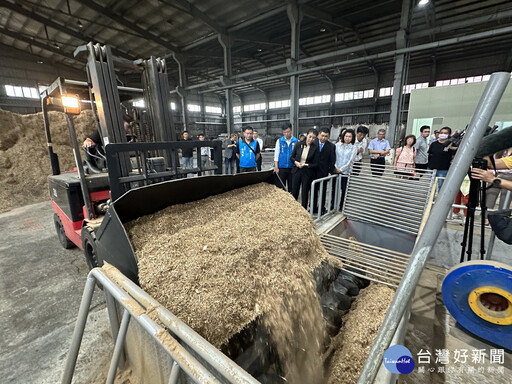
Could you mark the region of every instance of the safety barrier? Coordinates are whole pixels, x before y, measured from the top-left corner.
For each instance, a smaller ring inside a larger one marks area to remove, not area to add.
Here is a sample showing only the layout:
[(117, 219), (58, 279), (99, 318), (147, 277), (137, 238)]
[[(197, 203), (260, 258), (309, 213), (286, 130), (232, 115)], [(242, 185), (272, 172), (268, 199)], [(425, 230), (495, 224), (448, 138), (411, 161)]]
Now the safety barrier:
[[(104, 291), (112, 329), (112, 333), (115, 343), (106, 383), (109, 384), (114, 382), (118, 366), (124, 364), (123, 350), (129, 323), (131, 319), (135, 320), (144, 331), (148, 333), (161, 349), (167, 353), (173, 361), (168, 380), (168, 384), (175, 384), (179, 382), (180, 378), (185, 377), (198, 384), (206, 383), (217, 384), (226, 383), (257, 384), (258, 381), (223, 354), (144, 291), (114, 268), (110, 267), (107, 273), (104, 269), (96, 268), (90, 271), (87, 279), (71, 344), (61, 382), (65, 384), (71, 383), (84, 331), (91, 302), (96, 284), (100, 285)], [(122, 319), (119, 325), (117, 306), (122, 308)], [(156, 315), (156, 320), (148, 315), (149, 310)]]

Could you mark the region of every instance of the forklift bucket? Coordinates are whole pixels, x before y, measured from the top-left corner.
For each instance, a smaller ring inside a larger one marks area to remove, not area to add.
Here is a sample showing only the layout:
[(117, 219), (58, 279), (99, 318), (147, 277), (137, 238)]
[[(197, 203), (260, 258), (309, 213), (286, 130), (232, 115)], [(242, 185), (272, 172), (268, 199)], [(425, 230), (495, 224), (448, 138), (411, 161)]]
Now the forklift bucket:
[(220, 175), (189, 178), (168, 181), (129, 190), (110, 205), (102, 222), (96, 233), (96, 250), (100, 266), (105, 261), (116, 267), (127, 277), (138, 284), (138, 274), (137, 259), (132, 245), (125, 229), (124, 224), (142, 216), (148, 215), (175, 204), (184, 204), (227, 192), (238, 188), (263, 182), (265, 182), (282, 187), (280, 180), (273, 170), (268, 171), (246, 173), (234, 175)]

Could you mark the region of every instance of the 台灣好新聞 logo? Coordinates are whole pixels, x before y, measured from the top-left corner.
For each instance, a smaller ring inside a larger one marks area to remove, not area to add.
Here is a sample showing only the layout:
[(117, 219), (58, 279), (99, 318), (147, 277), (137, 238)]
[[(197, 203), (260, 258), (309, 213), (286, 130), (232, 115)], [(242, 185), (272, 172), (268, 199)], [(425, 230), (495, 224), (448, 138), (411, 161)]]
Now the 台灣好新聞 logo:
[(407, 347), (400, 345), (393, 345), (386, 350), (384, 354), (383, 362), (385, 367), (392, 373), (399, 374), (406, 374), (410, 373), (414, 370), (415, 364), (411, 353)]

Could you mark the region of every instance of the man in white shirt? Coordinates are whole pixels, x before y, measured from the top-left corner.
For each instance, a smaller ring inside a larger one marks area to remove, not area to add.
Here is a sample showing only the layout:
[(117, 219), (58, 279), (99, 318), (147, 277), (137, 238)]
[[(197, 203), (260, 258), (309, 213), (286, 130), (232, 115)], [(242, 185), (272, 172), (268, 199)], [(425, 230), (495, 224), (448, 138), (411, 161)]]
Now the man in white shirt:
[[(261, 153), (262, 151), (263, 151), (263, 141), (259, 136), (258, 132), (255, 130), (253, 130), (253, 139), (257, 141), (259, 145)], [(260, 171), (261, 171), (262, 167), (262, 158), (261, 154), (257, 160), (257, 170)]]
[(389, 142), (385, 138), (386, 131), (383, 129), (379, 129), (377, 133), (377, 138), (374, 138), (370, 143), (368, 148), (371, 156), (370, 163), (371, 171), (374, 176), (382, 176), (384, 172), (385, 168), (385, 156), (389, 155), (391, 148)]
[(356, 131), (356, 137), (354, 145), (357, 149), (357, 153), (354, 161), (353, 174), (357, 175), (360, 171), (360, 166), (362, 162), (362, 157), (365, 152), (368, 145), (367, 136), (369, 133), (368, 127), (364, 126), (359, 126)]
[[(211, 160), (211, 148), (209, 147), (202, 147), (200, 148), (201, 156), (201, 169), (203, 169), (210, 166)], [(203, 141), (206, 139), (205, 138), (204, 134), (202, 134), (198, 135), (199, 141)], [(213, 171), (205, 171), (202, 173), (206, 175), (206, 174), (211, 175)]]

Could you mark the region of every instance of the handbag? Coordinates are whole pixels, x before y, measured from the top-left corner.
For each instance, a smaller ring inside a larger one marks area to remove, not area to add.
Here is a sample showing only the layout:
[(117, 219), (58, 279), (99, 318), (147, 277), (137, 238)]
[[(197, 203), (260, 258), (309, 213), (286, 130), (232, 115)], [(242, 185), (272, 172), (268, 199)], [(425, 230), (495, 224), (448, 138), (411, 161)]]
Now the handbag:
[(501, 240), (507, 244), (512, 244), (512, 225), (511, 210), (510, 209), (506, 210), (501, 210), (493, 212), (488, 212), (488, 219), (491, 226), (496, 236)]

